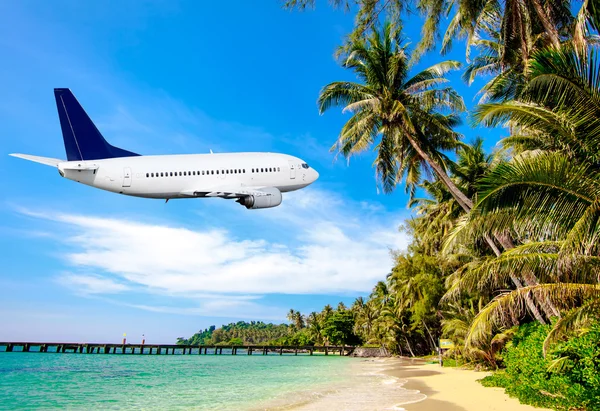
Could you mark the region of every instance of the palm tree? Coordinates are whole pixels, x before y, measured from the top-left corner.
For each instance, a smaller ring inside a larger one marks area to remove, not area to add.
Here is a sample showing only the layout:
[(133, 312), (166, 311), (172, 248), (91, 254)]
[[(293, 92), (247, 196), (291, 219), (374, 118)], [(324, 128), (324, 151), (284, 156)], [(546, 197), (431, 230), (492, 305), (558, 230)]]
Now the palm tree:
[(298, 311), (296, 311), (293, 316), (293, 320), (292, 320), (296, 329), (299, 330), (303, 329), (305, 327), (305, 323), (304, 316)]
[(419, 247), (419, 251), (429, 255), (434, 255), (441, 250), (443, 241), (452, 230), (456, 220), (464, 211), (452, 197), (440, 180), (436, 180), (432, 182), (425, 180), (420, 186), (423, 192), (427, 194), (428, 197), (414, 198), (410, 201), (408, 206), (416, 212), (417, 217), (408, 221), (403, 228), (411, 234), (414, 239), (413, 247), (415, 246)]
[(600, 89), (600, 76), (597, 70), (600, 61), (597, 48), (591, 47), (584, 49), (565, 46), (559, 49), (544, 49), (535, 53), (528, 67), (530, 73), (530, 81), (520, 97), (516, 101), (482, 104), (474, 112), (474, 120), (487, 126), (493, 126), (505, 123), (518, 126), (519, 134), (510, 137), (504, 141), (505, 145), (521, 151), (529, 150), (560, 151), (575, 160), (596, 163), (600, 160), (600, 155), (597, 149), (600, 139), (600, 99), (597, 94)]
[(380, 31), (375, 29), (366, 40), (357, 40), (351, 43), (344, 54), (342, 66), (355, 72), (362, 83), (350, 82), (335, 82), (323, 87), (318, 102), (321, 114), (333, 106), (344, 105), (344, 112), (351, 112), (352, 116), (343, 127), (336, 143), (332, 148), (347, 158), (363, 151), (375, 144), (377, 153), (375, 167), (385, 192), (391, 192), (404, 175), (412, 194), (423, 170), (433, 170), (444, 183), (458, 203), (467, 211), (473, 206), (471, 200), (462, 193), (446, 174), (445, 166), (446, 158), (442, 151), (456, 149), (460, 136), (452, 128), (461, 122), (457, 114), (465, 110), (463, 99), (450, 87), (440, 87), (446, 82), (445, 73), (460, 68), (460, 63), (453, 61), (442, 62), (409, 77), (409, 56), (406, 48), (392, 29), (390, 24), (386, 23)]
[(379, 281), (374, 288), (372, 294), (371, 292), (370, 300), (373, 300), (377, 302), (379, 306), (383, 306), (387, 304), (390, 298), (390, 294), (388, 286), (385, 281)]
[(351, 307), (351, 310), (358, 312), (365, 306), (365, 301), (363, 297), (361, 296), (360, 296), (356, 298)]
[[(375, 167), (386, 192), (392, 191), (404, 175), (412, 196), (421, 176), (422, 169), (433, 170), (463, 210), (469, 212), (473, 205), (472, 200), (461, 191), (446, 173), (445, 165), (448, 161), (442, 150), (455, 150), (459, 145), (459, 134), (451, 129), (460, 122), (457, 113), (464, 110), (464, 100), (450, 87), (439, 87), (448, 81), (443, 75), (461, 65), (452, 60), (439, 63), (409, 78), (409, 56), (389, 24), (384, 24), (382, 31), (374, 30), (367, 40), (356, 40), (349, 45), (342, 66), (352, 69), (363, 83), (347, 82), (334, 82), (324, 87), (318, 101), (321, 114), (334, 105), (345, 105), (344, 110), (354, 113), (343, 127), (337, 142), (332, 148), (347, 158), (377, 144)], [(492, 233), (505, 249), (512, 248), (511, 242), (502, 234)], [(489, 235), (485, 240), (498, 256), (501, 252)]]
[(315, 342), (320, 343), (323, 341), (321, 318), (317, 312), (311, 312), (308, 316), (306, 320), (309, 333), (309, 335), (313, 338)]
[(490, 80), (483, 86), (479, 93), (481, 97), (479, 103), (490, 101), (504, 101), (516, 98), (526, 81), (524, 70), (524, 62), (519, 48), (513, 49), (507, 49), (504, 45), (497, 30), (491, 30), (482, 38), (472, 39), (471, 48), (477, 51), (476, 57), (469, 58), (469, 63), (463, 75), (463, 80), (470, 86), (477, 77), (491, 76)]
[(393, 351), (402, 353), (403, 342), (412, 357), (416, 356), (411, 341), (414, 336), (413, 330), (410, 326), (409, 316), (401, 302), (394, 296), (390, 296), (386, 304), (381, 307), (379, 313), (376, 330), (378, 340), (386, 349), (390, 347)]
[(327, 320), (333, 313), (334, 311), (330, 304), (326, 304), (321, 313), (321, 317), (323, 321)]
[(297, 331), (300, 329), (296, 328), (296, 321), (297, 313), (294, 309), (290, 309), (286, 317), (290, 323), (292, 331)]
[(582, 324), (593, 314), (600, 314), (598, 278), (600, 274), (600, 158), (597, 149), (600, 138), (600, 74), (598, 70), (600, 61), (594, 48), (582, 49), (564, 46), (559, 49), (548, 49), (535, 52), (528, 68), (532, 78), (517, 101), (482, 105), (477, 111), (476, 118), (488, 125), (508, 120), (519, 128), (521, 135), (509, 137), (504, 143), (517, 149), (519, 154), (511, 161), (501, 164), (483, 179), (479, 201), (469, 217), (478, 224), (467, 224), (460, 229), (471, 234), (508, 229), (517, 237), (518, 245), (498, 258), (487, 261), (464, 280), (470, 288), (497, 287), (505, 282), (508, 275), (515, 272), (538, 279), (539, 283), (500, 295), (481, 311), (471, 326), (468, 341), (474, 344), (488, 338), (495, 327), (505, 327), (517, 321), (522, 314), (523, 300), (532, 295), (543, 301), (550, 301), (559, 311), (571, 310), (555, 324), (552, 336), (560, 336), (565, 329)]
[[(418, 237), (422, 240), (424, 247), (433, 247), (434, 250), (439, 251), (441, 247), (441, 243), (454, 226), (455, 222), (464, 212), (440, 180), (431, 181), (425, 180), (420, 186), (427, 195), (427, 198), (413, 198), (409, 203), (409, 207), (414, 209), (417, 215), (424, 218), (411, 220), (412, 230), (421, 230)], [(451, 177), (457, 187), (471, 199), (476, 199), (476, 195), (479, 188), (479, 182), (498, 162), (500, 157), (496, 155), (488, 155), (483, 148), (483, 139), (477, 138), (470, 144), (460, 144), (457, 150), (457, 158), (455, 162), (449, 161), (448, 166), (452, 173)]]
[(370, 342), (374, 336), (373, 335), (373, 330), (375, 326), (376, 321), (379, 315), (375, 302), (371, 300), (355, 308), (356, 316), (355, 328), (355, 332), (359, 335), (363, 337), (364, 341)]
[(435, 40), (439, 34), (441, 18), (455, 12), (444, 35), (442, 43), (442, 52), (448, 51), (454, 39), (467, 37), (467, 46), (471, 45), (477, 38), (481, 30), (497, 29), (507, 52), (518, 49), (525, 62), (530, 54), (538, 45), (545, 46), (551, 45), (557, 48), (560, 44), (561, 37), (574, 20), (570, 8), (570, 1), (523, 0), (420, 0), (418, 4), (419, 9), (425, 14), (426, 20), (423, 30), (423, 37), (419, 46), (419, 51), (431, 50), (435, 45)]
[(502, 157), (492, 154), (487, 154), (483, 148), (484, 141), (481, 137), (477, 137), (471, 144), (462, 144), (457, 151), (457, 159), (455, 163), (452, 163), (452, 171), (453, 177), (463, 192), (472, 199), (475, 199), (478, 191), (481, 179), (491, 171)]

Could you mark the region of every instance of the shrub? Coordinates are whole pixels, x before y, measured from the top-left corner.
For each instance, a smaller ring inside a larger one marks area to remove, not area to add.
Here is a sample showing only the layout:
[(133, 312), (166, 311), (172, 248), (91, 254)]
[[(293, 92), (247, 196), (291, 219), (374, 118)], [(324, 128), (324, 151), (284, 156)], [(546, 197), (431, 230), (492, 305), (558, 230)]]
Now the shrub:
[(585, 333), (558, 345), (544, 358), (542, 350), (543, 343), (551, 327), (529, 322), (519, 327), (513, 339), (503, 351), (503, 358), (506, 369), (482, 380), (482, 385), (504, 387), (509, 395), (516, 397), (523, 403), (560, 410), (600, 410), (600, 324), (596, 323)]

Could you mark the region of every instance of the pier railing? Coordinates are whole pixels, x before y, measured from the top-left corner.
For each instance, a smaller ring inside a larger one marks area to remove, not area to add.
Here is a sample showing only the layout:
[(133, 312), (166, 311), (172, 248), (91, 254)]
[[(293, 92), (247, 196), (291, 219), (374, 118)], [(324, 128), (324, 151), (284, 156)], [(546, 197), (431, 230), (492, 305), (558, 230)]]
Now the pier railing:
[(354, 351), (354, 347), (350, 346), (281, 346), (259, 345), (204, 345), (150, 344), (119, 344), (97, 343), (59, 343), (37, 342), (0, 342), (0, 352), (72, 353), (91, 354), (128, 354), (151, 355), (245, 355), (312, 355), (317, 352), (326, 355), (349, 355)]

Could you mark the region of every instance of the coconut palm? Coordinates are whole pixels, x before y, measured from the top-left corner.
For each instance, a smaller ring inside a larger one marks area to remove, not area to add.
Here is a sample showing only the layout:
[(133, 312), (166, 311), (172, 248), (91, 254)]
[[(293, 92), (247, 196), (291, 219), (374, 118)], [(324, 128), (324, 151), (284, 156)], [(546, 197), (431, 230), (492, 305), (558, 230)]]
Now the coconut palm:
[(476, 52), (476, 56), (471, 59), (463, 75), (463, 80), (470, 86), (477, 77), (491, 77), (479, 92), (481, 96), (479, 103), (490, 101), (505, 101), (516, 97), (527, 80), (523, 68), (523, 60), (519, 48), (506, 50), (501, 40), (498, 31), (492, 30), (485, 37), (472, 40), (471, 46)]
[(307, 326), (309, 334), (313, 340), (317, 343), (322, 343), (323, 339), (322, 330), (323, 330), (322, 321), (319, 314), (316, 312), (311, 312), (306, 319)]
[(480, 105), (475, 111), (474, 116), (476, 121), (487, 126), (492, 126), (509, 123), (518, 127), (519, 133), (510, 137), (504, 141), (505, 145), (523, 151), (530, 150), (561, 151), (573, 159), (598, 163), (600, 154), (597, 149), (600, 139), (600, 74), (597, 69), (600, 61), (597, 48), (592, 46), (584, 49), (566, 46), (559, 49), (544, 49), (535, 53), (528, 67), (530, 79), (522, 94), (517, 100), (503, 103), (492, 103)]
[(451, 167), (454, 180), (461, 190), (471, 199), (475, 199), (480, 188), (479, 185), (482, 178), (489, 173), (490, 170), (494, 168), (501, 158), (501, 156), (486, 153), (483, 147), (484, 140), (480, 137), (476, 137), (471, 144), (462, 144), (457, 151), (457, 158)]
[(342, 66), (353, 71), (362, 82), (335, 82), (323, 87), (318, 102), (321, 114), (333, 106), (345, 106), (343, 111), (353, 114), (342, 129), (338, 140), (332, 149), (337, 151), (347, 158), (376, 145), (375, 167), (385, 192), (391, 192), (405, 175), (407, 187), (413, 192), (420, 179), (422, 170), (434, 171), (463, 208), (470, 209), (473, 203), (454, 184), (446, 174), (444, 150), (454, 150), (461, 136), (452, 129), (460, 122), (458, 114), (465, 109), (463, 100), (451, 87), (443, 86), (447, 81), (444, 74), (461, 66), (456, 60), (441, 62), (410, 77), (409, 53), (389, 24), (385, 24), (381, 30), (376, 30), (365, 40), (357, 40), (350, 44), (343, 56)]
[[(393, 190), (402, 177), (406, 175), (406, 184), (412, 195), (421, 178), (421, 170), (433, 170), (463, 210), (469, 212), (473, 205), (472, 200), (461, 191), (446, 173), (447, 157), (443, 154), (443, 150), (455, 150), (459, 145), (459, 134), (451, 129), (459, 123), (458, 113), (464, 110), (463, 99), (450, 87), (440, 87), (448, 81), (444, 76), (448, 71), (459, 67), (459, 62), (449, 61), (439, 63), (409, 78), (409, 56), (389, 24), (384, 24), (383, 29), (373, 31), (367, 40), (357, 40), (349, 45), (342, 66), (354, 71), (362, 83), (348, 82), (334, 82), (324, 87), (319, 98), (319, 106), (321, 114), (334, 105), (345, 105), (344, 110), (354, 113), (343, 127), (337, 142), (332, 148), (347, 158), (376, 144), (375, 168), (386, 192)], [(498, 237), (498, 233), (492, 233), (506, 250), (512, 247), (509, 238)], [(501, 252), (490, 236), (485, 239), (498, 256)]]
[(432, 182), (426, 180), (420, 186), (423, 192), (427, 194), (427, 197), (413, 198), (409, 203), (409, 207), (415, 211), (417, 217), (410, 220), (402, 227), (415, 238), (415, 246), (419, 247), (421, 251), (429, 255), (432, 255), (441, 249), (444, 239), (453, 228), (455, 219), (464, 212), (439, 180)]
[(522, 152), (511, 161), (501, 164), (482, 180), (480, 198), (470, 217), (478, 220), (477, 224), (467, 224), (459, 229), (470, 235), (500, 230), (510, 230), (518, 242), (517, 246), (496, 259), (491, 259), (462, 279), (467, 288), (500, 288), (510, 274), (519, 273), (524, 277), (534, 277), (539, 283), (500, 295), (481, 311), (471, 327), (468, 342), (479, 343), (490, 335), (495, 327), (509, 326), (521, 317), (524, 298), (532, 295), (549, 302), (559, 311), (572, 310), (558, 320), (549, 341), (561, 335), (563, 330), (583, 324), (592, 314), (600, 312), (598, 281), (600, 270), (600, 160), (597, 149), (600, 138), (600, 77), (597, 53), (594, 48), (583, 50), (571, 47), (538, 51), (534, 54), (529, 67), (531, 78), (518, 101), (487, 104), (478, 109), (477, 118), (488, 124), (509, 121), (518, 127), (522, 135), (510, 137), (504, 143)]
[(298, 311), (296, 311), (293, 319), (294, 325), (298, 331), (302, 329), (305, 328), (305, 317)]
[(377, 319), (380, 313), (374, 301), (370, 300), (367, 302), (362, 301), (362, 297), (358, 297), (361, 298), (360, 304), (355, 304), (354, 309), (356, 314), (355, 331), (359, 335), (363, 337), (364, 341), (368, 342), (372, 341), (374, 336), (373, 333)]
[(326, 304), (321, 312), (321, 319), (322, 321), (326, 321), (332, 314), (333, 316), (334, 311), (331, 305), (329, 304)]
[[(408, 222), (407, 227), (410, 232), (414, 234), (417, 230), (419, 235), (415, 236), (424, 252), (433, 255), (442, 249), (442, 244), (453, 228), (457, 219), (465, 214), (440, 180), (430, 181), (426, 180), (419, 186), (428, 197), (422, 198), (413, 198), (409, 203), (409, 207), (413, 208), (419, 217)], [(471, 199), (475, 199), (480, 179), (498, 162), (499, 156), (486, 154), (483, 148), (483, 142), (482, 138), (476, 138), (471, 144), (460, 144), (457, 152), (457, 157), (456, 161), (448, 163), (452, 179), (459, 189)]]
[(453, 40), (459, 38), (466, 38), (468, 47), (475, 41), (482, 30), (497, 29), (506, 51), (518, 49), (525, 62), (533, 50), (540, 45), (552, 45), (557, 48), (560, 44), (561, 37), (573, 21), (573, 16), (570, 8), (571, 2), (567, 0), (554, 1), (538, 0), (420, 0), (418, 4), (419, 9), (425, 14), (426, 20), (423, 30), (423, 35), (419, 49), (423, 51), (432, 49), (439, 32), (441, 19), (454, 12), (442, 41), (442, 52), (448, 51), (452, 45)]
[(295, 309), (290, 309), (286, 317), (292, 326), (290, 327), (292, 332), (298, 331), (300, 328), (297, 327), (297, 318), (300, 313), (294, 310)]

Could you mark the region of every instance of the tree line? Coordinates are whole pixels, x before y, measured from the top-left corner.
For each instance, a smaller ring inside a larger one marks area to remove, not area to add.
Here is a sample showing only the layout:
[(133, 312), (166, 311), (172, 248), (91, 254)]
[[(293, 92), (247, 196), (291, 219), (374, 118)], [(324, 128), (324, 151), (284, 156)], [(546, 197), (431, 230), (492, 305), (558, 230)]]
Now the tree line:
[(206, 329), (198, 332), (188, 338), (179, 337), (176, 344), (187, 345), (292, 345), (298, 346), (319, 345), (359, 345), (364, 341), (354, 332), (355, 318), (355, 313), (353, 309), (348, 309), (342, 302), (335, 309), (328, 305), (319, 313), (313, 312), (306, 316), (295, 310), (291, 309), (287, 316), (289, 324), (275, 324), (256, 321), (231, 323), (218, 328), (213, 325)]

